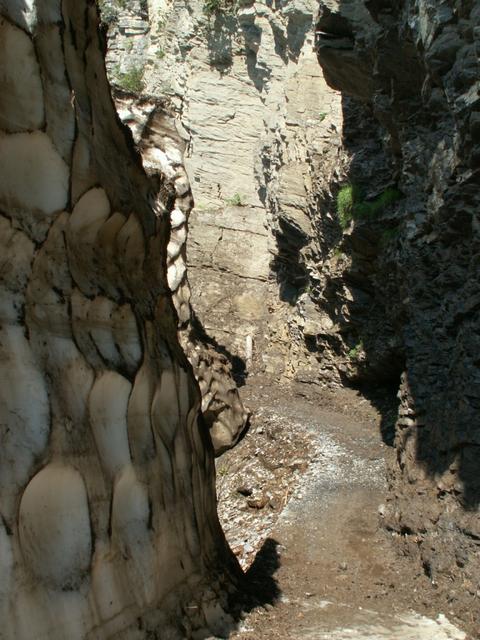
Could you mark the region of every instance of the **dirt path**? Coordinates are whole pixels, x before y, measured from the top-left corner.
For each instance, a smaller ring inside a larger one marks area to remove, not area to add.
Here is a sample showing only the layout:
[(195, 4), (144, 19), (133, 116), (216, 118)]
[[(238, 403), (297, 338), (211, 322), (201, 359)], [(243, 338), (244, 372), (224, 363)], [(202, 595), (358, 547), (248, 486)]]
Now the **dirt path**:
[(276, 603), (252, 611), (231, 637), (237, 640), (281, 640), (301, 638), (319, 640), (376, 639), (407, 640), (466, 640), (467, 636), (452, 615), (435, 602), (435, 591), (429, 580), (412, 561), (399, 555), (391, 535), (378, 526), (386, 491), (385, 464), (394, 451), (383, 443), (379, 434), (380, 416), (371, 405), (351, 391), (288, 397), (281, 389), (254, 384), (243, 390), (256, 415), (250, 432), (239, 446), (218, 461), (220, 510), (228, 538), (244, 567), (248, 567), (263, 544), (264, 563), (271, 571)]

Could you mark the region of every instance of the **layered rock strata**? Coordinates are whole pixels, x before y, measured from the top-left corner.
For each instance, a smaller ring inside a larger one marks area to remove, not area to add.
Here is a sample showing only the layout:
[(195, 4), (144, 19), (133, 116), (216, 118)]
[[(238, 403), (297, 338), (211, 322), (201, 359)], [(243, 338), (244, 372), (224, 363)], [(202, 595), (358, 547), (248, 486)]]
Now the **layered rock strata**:
[(0, 635), (7, 640), (107, 638), (182, 638), (224, 632), (226, 621), (217, 595), (238, 573), (216, 518), (212, 446), (200, 413), (200, 397), (191, 369), (177, 341), (177, 320), (167, 282), (166, 261), (170, 224), (177, 195), (163, 175), (153, 180), (146, 176), (129, 134), (117, 118), (106, 78), (95, 3), (76, 0), (27, 2), (5, 1), (0, 4), (0, 232), (1, 252), (0, 283), (0, 510)]
[(431, 580), (466, 621), (479, 619), (480, 543), (480, 484), (479, 480), (480, 426), (479, 312), (480, 185), (480, 93), (478, 52), (480, 27), (480, 3), (420, 0), (401, 2), (382, 0), (360, 2), (328, 0), (323, 2), (317, 27), (319, 60), (331, 85), (344, 93), (344, 147), (351, 154), (350, 181), (362, 184), (373, 198), (393, 184), (404, 196), (380, 215), (351, 221), (343, 244), (351, 264), (344, 276), (357, 282), (358, 294), (348, 307), (363, 342), (364, 359), (377, 364), (370, 368), (370, 379), (382, 382), (382, 361), (389, 380), (401, 377), (399, 417), (395, 428), (396, 463), (390, 474), (391, 496), (386, 515), (387, 526), (401, 534), (409, 550), (418, 556)]
[[(310, 381), (331, 379), (332, 361), (320, 372), (316, 355), (305, 341), (303, 328), (321, 325), (326, 319), (311, 302), (312, 283), (318, 281), (318, 263), (321, 252), (317, 238), (319, 188), (329, 192), (331, 179), (341, 172), (339, 153), (341, 126), (341, 106), (339, 96), (326, 85), (313, 50), (316, 3), (293, 0), (274, 7), (266, 3), (243, 2), (234, 7), (222, 2), (210, 10), (203, 0), (167, 3), (155, 0), (147, 2), (145, 14), (135, 2), (123, 9), (111, 1), (106, 5), (117, 10), (109, 29), (108, 67), (113, 84), (132, 88), (132, 79), (136, 79), (136, 92), (167, 98), (186, 135), (184, 160), (195, 203), (190, 219), (187, 246), (189, 277), (192, 288), (192, 305), (205, 333), (230, 354), (237, 379), (249, 373), (264, 372), (283, 381), (294, 379)], [(126, 25), (144, 15), (144, 34), (134, 32)], [(320, 214), (332, 218), (327, 207)]]

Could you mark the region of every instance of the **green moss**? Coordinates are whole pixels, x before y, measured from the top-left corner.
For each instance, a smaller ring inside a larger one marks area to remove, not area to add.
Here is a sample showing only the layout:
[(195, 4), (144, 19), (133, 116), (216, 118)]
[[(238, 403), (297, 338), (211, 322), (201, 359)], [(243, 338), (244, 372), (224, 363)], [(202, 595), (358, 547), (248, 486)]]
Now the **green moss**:
[(340, 189), (337, 195), (336, 205), (338, 218), (342, 229), (345, 229), (353, 218), (354, 210), (354, 206), (359, 197), (359, 191), (357, 186), (349, 183)]
[(391, 187), (388, 188), (374, 199), (370, 201), (363, 201), (361, 190), (357, 185), (349, 184), (340, 189), (337, 196), (337, 215), (342, 229), (346, 228), (351, 220), (372, 220), (377, 218), (389, 206), (401, 198), (402, 194), (398, 189)]
[(400, 232), (400, 228), (398, 227), (392, 227), (394, 228), (387, 229), (382, 233), (381, 242), (382, 245), (385, 246), (392, 242), (399, 236)]
[(377, 196), (374, 200), (366, 202), (359, 202), (354, 205), (354, 219), (364, 219), (368, 218), (373, 219), (377, 217), (389, 206), (401, 198), (401, 193), (398, 189), (392, 188), (387, 188), (386, 190)]
[(119, 73), (117, 77), (116, 82), (120, 87), (126, 91), (134, 93), (140, 93), (144, 90), (145, 84), (143, 79), (144, 69), (137, 67), (133, 67), (124, 73)]

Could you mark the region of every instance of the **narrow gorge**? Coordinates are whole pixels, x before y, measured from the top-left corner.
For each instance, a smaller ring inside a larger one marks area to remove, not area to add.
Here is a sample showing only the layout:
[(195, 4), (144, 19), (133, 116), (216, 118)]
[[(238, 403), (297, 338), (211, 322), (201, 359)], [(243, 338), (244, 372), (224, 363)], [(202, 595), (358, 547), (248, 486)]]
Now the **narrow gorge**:
[(0, 638), (7, 640), (260, 638), (476, 640), (480, 629), (480, 216), (480, 1), (474, 0), (299, 0), (0, 0), (0, 372)]

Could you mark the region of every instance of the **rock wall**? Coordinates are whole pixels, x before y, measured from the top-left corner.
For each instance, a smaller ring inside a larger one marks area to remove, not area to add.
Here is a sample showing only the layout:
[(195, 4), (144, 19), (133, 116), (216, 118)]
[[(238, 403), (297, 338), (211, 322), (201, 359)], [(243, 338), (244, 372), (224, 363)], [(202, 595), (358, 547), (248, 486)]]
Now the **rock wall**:
[[(238, 380), (246, 373), (264, 372), (279, 379), (314, 381), (322, 377), (316, 356), (305, 343), (304, 328), (320, 325), (325, 319), (311, 302), (312, 283), (318, 281), (319, 244), (315, 232), (318, 222), (319, 188), (329, 192), (331, 177), (340, 173), (341, 107), (339, 95), (327, 87), (315, 56), (313, 21), (318, 7), (312, 1), (292, 0), (277, 7), (246, 1), (234, 9), (225, 3), (210, 12), (202, 0), (168, 2), (148, 1), (148, 23), (144, 21), (142, 34), (132, 31), (132, 25), (142, 14), (135, 2), (124, 9), (117, 6), (116, 19), (111, 23), (107, 61), (113, 83), (130, 89), (132, 77), (140, 70), (137, 92), (167, 98), (186, 135), (185, 165), (196, 204), (189, 218), (188, 264), (195, 318), (207, 334), (230, 355)], [(320, 214), (332, 218), (328, 207)]]
[[(343, 92), (344, 148), (350, 155), (349, 179), (365, 192), (364, 202), (357, 202), (341, 243), (349, 263), (342, 277), (355, 283), (357, 293), (347, 306), (351, 322), (362, 339), (363, 372), (375, 380), (400, 378), (400, 406), (395, 438), (396, 460), (390, 474), (390, 496), (385, 524), (400, 535), (407, 549), (418, 557), (435, 587), (443, 592), (449, 605), (466, 620), (479, 620), (480, 555), (480, 487), (479, 474), (480, 434), (479, 304), (480, 296), (479, 229), (480, 106), (478, 49), (480, 22), (480, 2), (371, 0), (363, 2), (323, 0), (317, 26), (319, 59), (330, 84)], [(380, 211), (371, 205), (393, 185), (402, 197)]]
[(108, 87), (95, 3), (76, 0), (25, 2), (4, 0), (0, 5), (0, 237), (1, 249), (0, 284), (0, 601), (1, 637), (7, 640), (107, 638), (183, 638), (224, 632), (226, 622), (218, 595), (239, 575), (237, 565), (228, 549), (216, 515), (213, 458), (210, 441), (199, 413), (200, 397), (190, 367), (178, 343), (176, 318), (167, 284), (166, 260), (170, 221), (176, 197), (164, 176), (147, 178), (128, 131), (118, 120)]
[[(391, 497), (385, 515), (387, 525), (418, 558), (435, 585), (465, 620), (475, 610), (480, 571), (478, 558), (480, 486), (478, 482), (478, 214), (478, 1), (322, 0), (315, 41), (326, 81), (342, 95), (328, 89), (314, 59), (312, 18), (318, 7), (295, 0), (273, 7), (243, 0), (234, 11), (226, 3), (150, 2), (142, 36), (120, 26), (129, 18), (120, 12), (109, 52), (111, 78), (119, 84), (136, 80), (138, 90), (168, 97), (186, 132), (185, 164), (195, 199), (188, 250), (194, 306), (203, 329), (237, 358), (238, 372), (265, 372), (283, 381), (329, 382), (342, 380), (399, 390), (400, 405), (395, 428), (396, 463), (390, 473)], [(389, 416), (385, 415), (384, 437), (391, 444)]]

